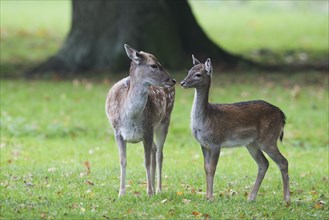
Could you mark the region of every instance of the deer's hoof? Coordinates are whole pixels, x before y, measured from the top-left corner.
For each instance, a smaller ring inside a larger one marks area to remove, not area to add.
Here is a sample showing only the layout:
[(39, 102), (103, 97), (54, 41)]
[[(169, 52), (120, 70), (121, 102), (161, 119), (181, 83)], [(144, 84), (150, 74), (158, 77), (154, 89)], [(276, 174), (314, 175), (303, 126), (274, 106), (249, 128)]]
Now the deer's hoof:
[(154, 191), (152, 190), (148, 190), (147, 193), (149, 197), (153, 196), (154, 195)]
[(207, 195), (206, 197), (206, 201), (207, 200), (211, 202), (215, 200), (214, 199), (213, 195)]

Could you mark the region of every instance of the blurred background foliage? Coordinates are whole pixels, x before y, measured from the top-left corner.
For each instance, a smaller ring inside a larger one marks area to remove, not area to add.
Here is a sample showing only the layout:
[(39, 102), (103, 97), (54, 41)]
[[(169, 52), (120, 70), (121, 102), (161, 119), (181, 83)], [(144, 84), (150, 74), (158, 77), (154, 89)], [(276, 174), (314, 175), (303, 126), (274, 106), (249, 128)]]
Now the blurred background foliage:
[[(241, 54), (248, 58), (270, 64), (283, 63), (287, 64), (296, 63), (305, 63), (320, 64), (327, 63), (328, 57), (328, 40), (329, 36), (328, 29), (328, 1), (324, 0), (310, 1), (259, 1), (255, 0), (239, 1), (189, 1), (191, 7), (196, 18), (207, 34), (213, 41), (225, 49), (236, 54)], [(27, 69), (41, 62), (58, 51), (62, 44), (70, 28), (71, 16), (71, 4), (70, 0), (52, 1), (17, 1), (1, 0), (1, 17), (0, 35), (1, 47), (1, 74), (6, 76), (19, 75), (22, 70)]]

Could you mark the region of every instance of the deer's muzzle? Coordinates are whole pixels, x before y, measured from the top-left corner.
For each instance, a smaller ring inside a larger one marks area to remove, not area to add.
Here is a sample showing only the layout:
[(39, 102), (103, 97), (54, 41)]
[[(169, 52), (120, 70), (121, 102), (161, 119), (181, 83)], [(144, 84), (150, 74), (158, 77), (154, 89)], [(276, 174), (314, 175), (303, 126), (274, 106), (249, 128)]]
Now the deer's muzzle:
[(176, 84), (176, 80), (172, 78), (169, 78), (169, 80), (168, 78), (164, 84), (165, 87), (171, 87), (175, 85)]

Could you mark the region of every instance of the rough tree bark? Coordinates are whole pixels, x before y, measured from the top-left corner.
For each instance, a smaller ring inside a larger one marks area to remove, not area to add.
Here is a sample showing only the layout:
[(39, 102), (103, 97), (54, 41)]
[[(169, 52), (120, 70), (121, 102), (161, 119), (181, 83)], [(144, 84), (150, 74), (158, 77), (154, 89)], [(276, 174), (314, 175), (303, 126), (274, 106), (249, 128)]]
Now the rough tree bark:
[(129, 65), (129, 61), (126, 57), (123, 47), (124, 42), (138, 49), (154, 53), (164, 66), (169, 69), (176, 69), (186, 67), (187, 62), (191, 64), (191, 54), (193, 53), (199, 58), (211, 57), (214, 62), (226, 67), (234, 67), (243, 59), (237, 56), (232, 55), (213, 43), (201, 29), (193, 15), (187, 0), (174, 1), (166, 0), (160, 0), (146, 1), (142, 0), (108, 1), (99, 0), (87, 1), (72, 0), (72, 22), (70, 31), (62, 47), (58, 53), (40, 65), (29, 71), (28, 75), (31, 76), (37, 73), (53, 72), (61, 74), (77, 73), (86, 72), (95, 74), (98, 71), (117, 71), (126, 70)]

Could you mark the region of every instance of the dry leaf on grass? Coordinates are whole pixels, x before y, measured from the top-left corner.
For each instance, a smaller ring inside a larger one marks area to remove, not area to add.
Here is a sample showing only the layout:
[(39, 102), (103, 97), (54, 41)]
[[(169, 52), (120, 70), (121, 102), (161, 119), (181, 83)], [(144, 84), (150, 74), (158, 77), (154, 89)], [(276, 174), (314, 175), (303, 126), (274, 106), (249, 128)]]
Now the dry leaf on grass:
[(191, 213), (195, 216), (201, 216), (202, 214), (202, 213), (195, 211), (194, 211)]
[(188, 204), (192, 201), (188, 199), (187, 199), (183, 199), (183, 203), (186, 204)]
[(91, 180), (87, 180), (86, 179), (85, 184), (90, 185), (95, 185)]
[(90, 167), (90, 162), (88, 161), (86, 161), (83, 163), (86, 169), (86, 173), (88, 176), (91, 172)]
[(315, 209), (322, 209), (325, 203), (323, 201), (320, 201), (316, 202), (316, 204), (314, 206)]

